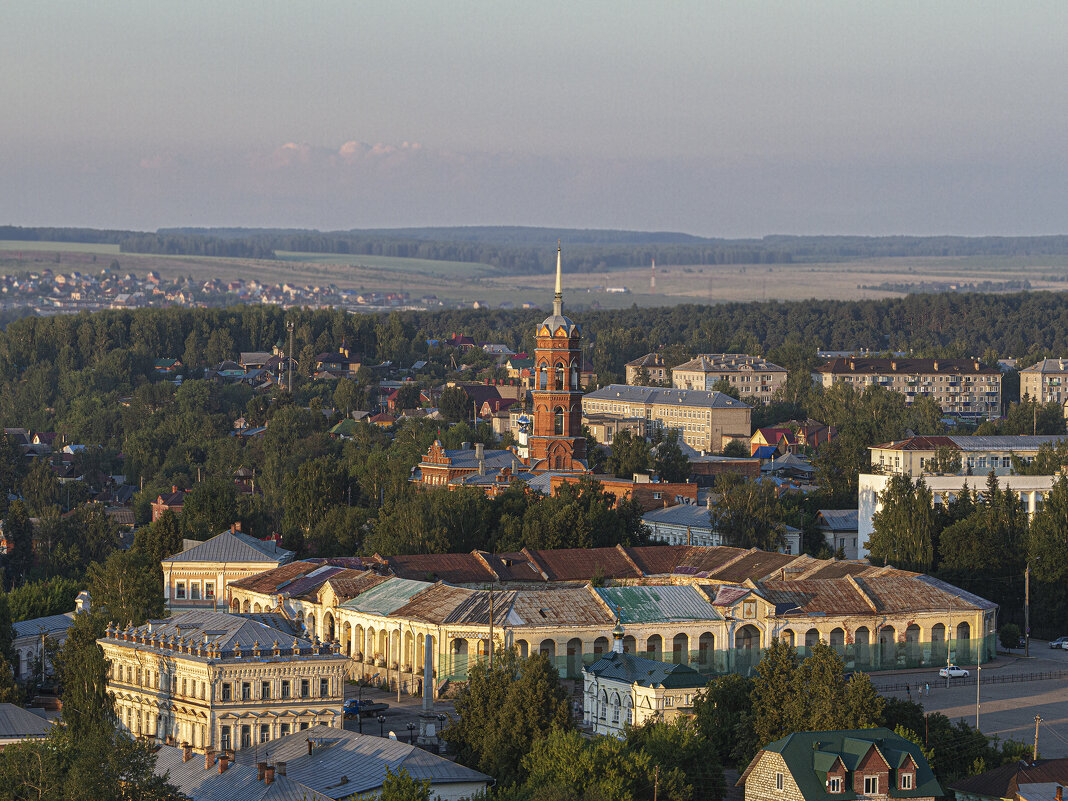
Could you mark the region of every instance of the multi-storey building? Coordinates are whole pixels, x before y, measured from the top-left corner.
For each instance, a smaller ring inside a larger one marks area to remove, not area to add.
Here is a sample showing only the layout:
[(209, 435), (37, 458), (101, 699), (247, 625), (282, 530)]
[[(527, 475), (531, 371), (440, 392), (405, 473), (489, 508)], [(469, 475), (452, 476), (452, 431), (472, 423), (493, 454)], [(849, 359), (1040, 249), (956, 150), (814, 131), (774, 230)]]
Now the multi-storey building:
[(711, 354), (700, 354), (694, 359), (672, 369), (672, 385), (677, 388), (686, 389), (709, 390), (719, 381), (725, 381), (738, 390), (741, 397), (757, 399), (765, 404), (770, 403), (776, 391), (785, 386), (787, 375), (786, 369), (767, 361), (761, 357), (742, 354), (715, 353)]
[[(1017, 435), (939, 436), (917, 436), (872, 446), (870, 450), (871, 465), (882, 473), (907, 475), (914, 477), (936, 473), (986, 475), (993, 471), (998, 475), (1009, 475), (1013, 470), (1013, 456), (1026, 463), (1032, 462), (1043, 446), (1055, 447), (1068, 438), (1064, 435)], [(953, 457), (960, 465), (948, 465), (935, 458), (941, 455)]]
[(161, 562), (164, 578), (164, 597), (168, 609), (227, 609), (226, 590), (230, 582), (256, 574), (292, 560), (294, 552), (282, 549), (272, 541), (261, 541), (240, 531), (240, 523), (234, 523), (230, 529), (202, 543), (196, 543), (179, 553), (168, 557)]
[(657, 353), (650, 353), (625, 364), (625, 376), (627, 385), (638, 385), (643, 369), (650, 385), (667, 385), (670, 381), (670, 371), (662, 355)]
[(1044, 359), (1020, 371), (1020, 392), (1021, 398), (1026, 396), (1043, 404), (1053, 402), (1061, 404), (1068, 417), (1068, 360), (1060, 359)]
[(319, 724), (341, 727), (346, 657), (338, 653), (336, 646), (307, 639), (248, 618), (220, 612), (195, 611), (136, 627), (109, 625), (99, 643), (109, 664), (108, 691), (114, 694), (119, 723), (134, 735), (190, 744), (193, 748), (236, 749), (248, 748)]
[(721, 451), (726, 443), (734, 439), (749, 441), (751, 429), (751, 406), (717, 391), (658, 388), (613, 384), (588, 394), (582, 400), (582, 413), (588, 416), (595, 415), (645, 419), (647, 428), (673, 428), (679, 431), (681, 440), (696, 450), (707, 451)]
[(848, 383), (860, 391), (869, 385), (881, 386), (904, 395), (908, 404), (920, 397), (928, 397), (937, 402), (945, 414), (966, 418), (982, 419), (999, 417), (1001, 413), (1001, 373), (999, 369), (985, 366), (975, 359), (935, 359), (843, 357), (832, 359), (816, 369), (815, 377), (825, 388), (837, 383)]

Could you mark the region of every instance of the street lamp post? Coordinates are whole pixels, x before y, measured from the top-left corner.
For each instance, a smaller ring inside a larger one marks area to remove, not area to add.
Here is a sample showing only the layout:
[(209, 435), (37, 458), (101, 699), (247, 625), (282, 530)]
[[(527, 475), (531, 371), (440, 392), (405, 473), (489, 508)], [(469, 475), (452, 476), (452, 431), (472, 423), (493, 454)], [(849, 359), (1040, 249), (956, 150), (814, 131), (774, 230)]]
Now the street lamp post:
[(377, 718), (380, 725), (380, 737), (384, 736), (384, 728), (385, 716), (380, 714)]
[(409, 744), (412, 744), (413, 740), (413, 733), (415, 728), (416, 728), (414, 723), (409, 722), (405, 725), (409, 732)]

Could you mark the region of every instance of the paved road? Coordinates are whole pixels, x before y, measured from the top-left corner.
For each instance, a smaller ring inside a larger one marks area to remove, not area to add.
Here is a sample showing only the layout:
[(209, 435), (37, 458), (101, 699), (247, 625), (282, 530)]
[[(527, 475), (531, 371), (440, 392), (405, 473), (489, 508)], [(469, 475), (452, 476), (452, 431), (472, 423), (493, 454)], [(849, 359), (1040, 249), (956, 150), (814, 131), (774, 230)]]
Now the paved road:
[[(360, 688), (355, 685), (346, 685), (346, 698), (361, 697), (365, 700), (388, 703), (390, 708), (383, 713), (384, 723), (380, 724), (376, 716), (359, 720), (353, 719), (345, 720), (344, 725), (346, 730), (359, 731), (361, 724), (363, 733), (377, 735), (381, 733), (387, 736), (392, 730), (400, 741), (408, 742), (409, 736), (408, 723), (414, 724), (413, 735), (418, 736), (418, 716), (422, 707), (422, 698), (403, 694), (398, 704), (396, 692), (390, 693), (364, 686), (361, 696)], [(440, 700), (434, 703), (434, 714), (445, 714), (449, 720), (455, 716), (455, 711), (451, 700)]]
[[(1042, 717), (1039, 729), (1039, 750), (1044, 758), (1068, 758), (1068, 677), (1060, 679), (991, 684), (983, 683), (979, 686), (979, 727), (986, 734), (1029, 742), (1033, 742), (1036, 714)], [(911, 699), (922, 702), (927, 712), (940, 712), (953, 720), (962, 718), (973, 726), (976, 722), (976, 670), (972, 665), (969, 679), (953, 679), (948, 690), (934, 669), (875, 675), (873, 681), (877, 687), (906, 682), (911, 685)], [(1068, 670), (1068, 651), (1049, 649), (1047, 642), (1031, 640), (1030, 657), (1024, 658), (1022, 648), (1000, 656), (980, 671), (982, 678)], [(928, 681), (931, 685), (930, 696), (919, 697), (919, 688)], [(901, 698), (907, 697), (903, 689), (886, 694)]]

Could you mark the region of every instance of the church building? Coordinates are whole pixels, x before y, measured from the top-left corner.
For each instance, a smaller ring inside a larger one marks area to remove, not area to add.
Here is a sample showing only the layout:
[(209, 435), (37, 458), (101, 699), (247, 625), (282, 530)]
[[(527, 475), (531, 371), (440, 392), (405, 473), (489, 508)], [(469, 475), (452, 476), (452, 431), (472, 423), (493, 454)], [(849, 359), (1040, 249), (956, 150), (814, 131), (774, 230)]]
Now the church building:
[(480, 444), (473, 449), (444, 449), (437, 440), (412, 474), (417, 483), (454, 488), (462, 486), (481, 486), (492, 494), (518, 479), (528, 480), (536, 475), (547, 473), (586, 473), (588, 469), (585, 459), (585, 440), (582, 430), (582, 393), (580, 381), (582, 370), (581, 327), (563, 314), (562, 273), (562, 252), (558, 243), (553, 313), (536, 327), (536, 338), (534, 387), (531, 392), (533, 415), (531, 431), (519, 448), (503, 450), (483, 450)]

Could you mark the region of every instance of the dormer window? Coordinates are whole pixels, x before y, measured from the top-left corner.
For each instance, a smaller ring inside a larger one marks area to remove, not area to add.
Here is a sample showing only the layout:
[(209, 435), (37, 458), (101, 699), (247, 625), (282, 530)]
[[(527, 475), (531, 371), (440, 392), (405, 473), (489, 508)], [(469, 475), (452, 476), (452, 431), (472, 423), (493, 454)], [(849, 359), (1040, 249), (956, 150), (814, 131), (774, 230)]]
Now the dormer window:
[(901, 773), (899, 776), (899, 789), (904, 790), (913, 790), (913, 773)]
[(843, 792), (843, 781), (841, 777), (830, 777), (827, 784), (828, 793), (834, 794)]
[(876, 774), (875, 776), (864, 776), (864, 795), (877, 795), (879, 792), (879, 778)]

